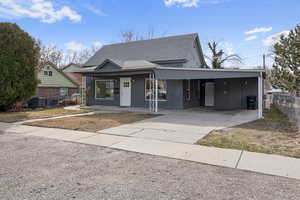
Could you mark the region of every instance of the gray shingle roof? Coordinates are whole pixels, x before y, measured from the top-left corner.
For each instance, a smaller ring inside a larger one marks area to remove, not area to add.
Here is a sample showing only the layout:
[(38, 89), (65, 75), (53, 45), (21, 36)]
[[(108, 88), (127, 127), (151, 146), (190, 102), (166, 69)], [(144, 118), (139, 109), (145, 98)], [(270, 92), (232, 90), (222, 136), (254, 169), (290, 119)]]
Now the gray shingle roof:
[(107, 59), (116, 60), (123, 62), (133, 60), (138, 60), (155, 61), (166, 60), (189, 59), (189, 56), (194, 47), (195, 39), (199, 36), (196, 34), (189, 34), (187, 35), (183, 35), (160, 38), (148, 40), (136, 41), (126, 43), (122, 43), (107, 45), (103, 46), (99, 51), (86, 62), (83, 66), (87, 67), (90, 66), (95, 66), (99, 65)]

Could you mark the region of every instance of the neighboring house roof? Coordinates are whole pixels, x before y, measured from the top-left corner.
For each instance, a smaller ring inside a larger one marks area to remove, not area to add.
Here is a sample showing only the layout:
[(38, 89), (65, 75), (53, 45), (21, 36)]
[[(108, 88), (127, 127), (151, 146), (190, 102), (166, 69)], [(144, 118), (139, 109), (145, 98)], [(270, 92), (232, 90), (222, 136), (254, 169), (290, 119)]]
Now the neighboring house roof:
[[(38, 87), (59, 87), (74, 88), (78, 88), (79, 85), (71, 79), (63, 72), (57, 68), (54, 64), (47, 62), (49, 63), (45, 63), (38, 73), (38, 78), (40, 81)], [(44, 74), (44, 71), (47, 71), (48, 76)], [(49, 71), (51, 71), (52, 75), (53, 76), (49, 76)]]
[(82, 85), (82, 75), (80, 73), (76, 73), (76, 71), (80, 70), (81, 68), (80, 64), (77, 64), (71, 63), (62, 68), (63, 73), (69, 77), (69, 78), (80, 86)]
[(104, 45), (101, 49), (84, 64), (83, 67), (87, 67), (98, 66), (108, 59), (117, 64), (122, 63), (126, 61), (137, 61), (141, 60), (154, 63), (165, 62), (165, 63), (175, 61), (182, 62), (186, 62), (183, 67), (205, 67), (207, 66), (205, 62), (198, 36), (198, 34), (190, 34), (186, 35), (183, 35), (168, 37), (154, 39), (129, 42), (125, 43), (120, 43), (108, 45)]
[(63, 72), (74, 72), (80, 70), (78, 69), (82, 69), (81, 68), (80, 64), (71, 63), (67, 65), (61, 69)]

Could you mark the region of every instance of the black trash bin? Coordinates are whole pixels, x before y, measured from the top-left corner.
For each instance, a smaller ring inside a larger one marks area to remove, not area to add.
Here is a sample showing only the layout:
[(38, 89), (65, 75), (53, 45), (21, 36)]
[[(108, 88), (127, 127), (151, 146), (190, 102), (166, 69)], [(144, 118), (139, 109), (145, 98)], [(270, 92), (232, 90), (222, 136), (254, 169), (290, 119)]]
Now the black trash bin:
[(257, 109), (257, 96), (247, 96), (247, 109), (249, 110), (253, 110)]
[(28, 103), (28, 107), (32, 109), (41, 108), (45, 107), (46, 105), (46, 99), (43, 97), (34, 97), (30, 99), (27, 103)]

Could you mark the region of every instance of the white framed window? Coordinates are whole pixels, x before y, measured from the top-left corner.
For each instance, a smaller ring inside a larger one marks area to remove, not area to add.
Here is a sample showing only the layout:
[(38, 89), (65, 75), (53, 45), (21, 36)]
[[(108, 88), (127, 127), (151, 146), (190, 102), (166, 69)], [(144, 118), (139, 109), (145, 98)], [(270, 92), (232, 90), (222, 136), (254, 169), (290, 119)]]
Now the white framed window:
[(191, 99), (191, 80), (187, 80), (186, 89), (185, 95), (186, 94), (185, 96), (186, 98), (186, 101), (190, 101)]
[(44, 76), (52, 76), (53, 72), (52, 74), (52, 71), (44, 71)]
[(68, 88), (60, 88), (60, 96), (68, 96)]
[[(158, 80), (158, 101), (167, 101), (167, 81), (163, 80)], [(145, 100), (149, 100), (150, 98), (151, 93), (150, 86), (150, 81), (147, 77), (145, 80)]]
[(114, 98), (114, 80), (95, 80), (95, 99), (113, 100)]

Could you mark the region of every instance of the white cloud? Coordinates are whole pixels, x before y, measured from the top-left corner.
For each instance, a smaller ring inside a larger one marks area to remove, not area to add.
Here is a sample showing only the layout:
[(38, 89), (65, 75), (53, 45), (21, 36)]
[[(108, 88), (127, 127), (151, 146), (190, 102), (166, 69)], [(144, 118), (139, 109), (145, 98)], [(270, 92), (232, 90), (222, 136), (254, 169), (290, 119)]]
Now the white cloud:
[(257, 36), (255, 35), (251, 35), (253, 36), (250, 36), (244, 39), (247, 41), (249, 41), (257, 39)]
[(93, 44), (93, 46), (97, 48), (101, 48), (103, 45), (104, 44), (98, 41), (95, 41)]
[(98, 16), (106, 16), (108, 15), (99, 9), (89, 4), (86, 4), (85, 7), (91, 12)]
[(268, 37), (264, 40), (263, 39), (263, 44), (266, 46), (271, 46), (275, 44), (279, 41), (281, 36), (284, 35), (282, 36), (286, 36), (288, 35), (290, 31), (286, 31), (288, 30), (284, 31), (283, 31), (279, 33), (274, 34)]
[(4, 18), (14, 19), (15, 18), (29, 18), (38, 19), (42, 22), (47, 23), (53, 23), (62, 20), (66, 18), (74, 22), (78, 22), (81, 21), (81, 17), (78, 13), (67, 6), (64, 6), (60, 8), (57, 7), (49, 0), (0, 0), (0, 16)]
[(197, 7), (199, 2), (199, 0), (164, 0), (165, 5), (168, 7), (174, 6), (185, 7)]
[(274, 28), (270, 27), (263, 27), (259, 28), (255, 28), (251, 30), (245, 32), (245, 34), (249, 35), (252, 34), (259, 33), (268, 32), (272, 30)]
[(72, 52), (80, 51), (87, 48), (86, 46), (81, 43), (76, 42), (74, 41), (70, 41), (72, 42), (65, 43), (66, 50)]
[(231, 0), (164, 0), (164, 4), (168, 7), (176, 6), (179, 7), (198, 7), (199, 3), (201, 2), (203, 4), (217, 4), (225, 2)]

